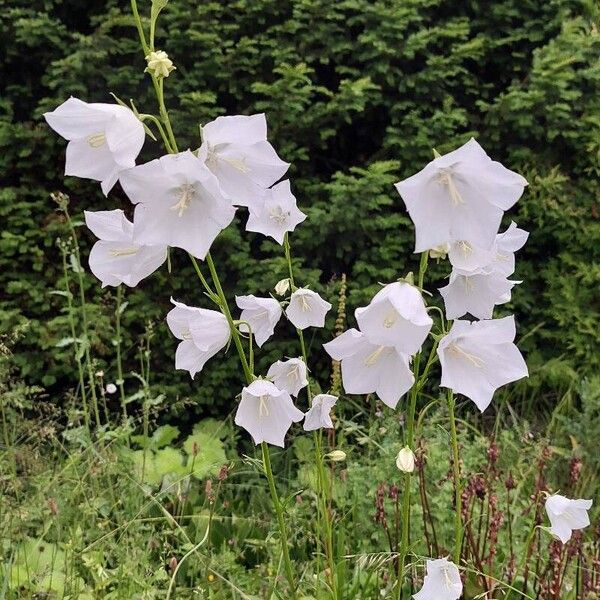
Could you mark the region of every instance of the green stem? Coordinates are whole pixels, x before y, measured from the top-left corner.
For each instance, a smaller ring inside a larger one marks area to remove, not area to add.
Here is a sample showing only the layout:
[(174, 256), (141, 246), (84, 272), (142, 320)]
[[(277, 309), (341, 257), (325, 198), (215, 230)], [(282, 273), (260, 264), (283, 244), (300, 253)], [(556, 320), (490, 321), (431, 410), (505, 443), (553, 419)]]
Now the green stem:
[(127, 412), (122, 363), (122, 353), (121, 316), (121, 310), (123, 298), (123, 292), (122, 287), (120, 284), (117, 288), (117, 299), (115, 315), (116, 325), (116, 336), (117, 370), (118, 379), (117, 383), (119, 390), (121, 404), (124, 422), (126, 422), (128, 417)]
[(453, 469), (455, 496), (455, 542), (453, 555), (455, 564), (459, 567), (461, 555), (463, 531), (462, 526), (462, 488), (460, 470), (458, 441), (456, 425), (455, 410), (455, 398), (452, 390), (448, 389), (447, 394), (447, 400), (449, 415), (453, 461)]
[[(397, 566), (397, 596), (398, 600), (402, 599), (402, 591), (406, 558), (408, 551), (410, 536), (410, 503), (412, 483), (412, 473), (404, 473), (404, 480), (402, 506), (402, 534)], [(413, 364), (414, 379), (414, 383), (411, 389), (407, 419), (407, 429), (406, 444), (414, 453), (414, 442), (415, 418), (418, 395), (422, 380), (420, 373), (420, 368), (421, 350), (415, 356)], [(418, 277), (418, 287), (422, 292), (425, 273), (428, 265), (428, 251), (421, 253)], [(430, 362), (428, 359), (427, 368)], [(424, 374), (426, 375), (428, 368)]]
[(281, 544), (284, 561), (284, 566), (290, 589), (291, 596), (294, 600), (297, 598), (296, 589), (296, 585), (291, 563), (289, 552), (287, 533), (287, 529), (280, 500), (275, 486), (275, 482), (271, 466), (269, 448), (265, 442), (261, 442), (261, 446), (264, 468), (267, 479), (272, 500), (275, 510), (281, 537)]

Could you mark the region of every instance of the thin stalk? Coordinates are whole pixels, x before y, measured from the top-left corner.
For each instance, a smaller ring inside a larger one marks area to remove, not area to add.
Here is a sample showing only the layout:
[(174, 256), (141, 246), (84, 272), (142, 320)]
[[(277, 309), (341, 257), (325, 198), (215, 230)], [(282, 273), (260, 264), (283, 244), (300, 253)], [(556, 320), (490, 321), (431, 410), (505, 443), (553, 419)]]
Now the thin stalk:
[(116, 337), (115, 342), (117, 358), (117, 375), (118, 377), (117, 384), (119, 388), (119, 392), (124, 422), (126, 422), (128, 418), (126, 403), (126, 399), (124, 387), (124, 382), (122, 362), (122, 346), (121, 323), (121, 310), (123, 299), (123, 292), (122, 287), (120, 284), (117, 288), (117, 297), (115, 314), (116, 332)]
[(453, 461), (453, 468), (455, 495), (455, 530), (454, 561), (457, 566), (460, 564), (463, 530), (462, 525), (462, 488), (460, 472), (459, 455), (458, 442), (455, 413), (455, 398), (452, 390), (448, 389), (447, 394), (447, 400), (449, 415)]

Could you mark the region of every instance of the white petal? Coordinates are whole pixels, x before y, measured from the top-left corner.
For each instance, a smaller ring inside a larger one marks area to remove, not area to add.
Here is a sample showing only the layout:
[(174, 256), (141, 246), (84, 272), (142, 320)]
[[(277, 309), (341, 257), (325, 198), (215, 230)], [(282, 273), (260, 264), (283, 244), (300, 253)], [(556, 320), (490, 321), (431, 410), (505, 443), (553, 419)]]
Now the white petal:
[(118, 111), (115, 118), (109, 122), (106, 131), (106, 136), (107, 142), (116, 163), (123, 168), (132, 168), (135, 164), (135, 160), (139, 154), (143, 146), (145, 139), (145, 131), (143, 125), (130, 109), (120, 106), (115, 106)]
[(243, 115), (225, 116), (221, 116), (203, 126), (202, 131), (203, 140), (214, 146), (221, 144), (250, 144), (267, 140), (267, 125), (264, 113), (247, 116)]
[(109, 241), (124, 241), (131, 242), (133, 234), (133, 224), (129, 222), (122, 210), (117, 209), (109, 211), (84, 211), (85, 223), (95, 236), (102, 240)]
[(206, 361), (210, 358), (210, 354), (197, 348), (191, 340), (184, 340), (177, 346), (175, 361), (175, 368), (179, 370), (185, 370), (189, 371), (191, 377), (194, 378), (196, 374), (202, 370)]
[(55, 131), (62, 137), (68, 140), (82, 139), (88, 136), (100, 132), (104, 132), (105, 126), (111, 119), (111, 115), (96, 108), (94, 104), (89, 104), (75, 98), (71, 97), (52, 112), (45, 113), (44, 117), (51, 128)]
[(323, 344), (323, 347), (330, 356), (335, 360), (339, 361), (356, 353), (360, 347), (359, 343), (365, 337), (362, 333), (356, 329), (352, 328), (335, 337), (332, 341)]
[[(260, 298), (253, 295), (246, 296), (236, 296), (236, 303), (242, 310), (239, 320), (246, 321), (249, 323), (257, 345), (260, 347), (273, 335), (274, 329), (282, 314), (282, 309), (280, 303), (273, 298)], [(244, 324), (240, 324), (240, 331), (248, 332)]]

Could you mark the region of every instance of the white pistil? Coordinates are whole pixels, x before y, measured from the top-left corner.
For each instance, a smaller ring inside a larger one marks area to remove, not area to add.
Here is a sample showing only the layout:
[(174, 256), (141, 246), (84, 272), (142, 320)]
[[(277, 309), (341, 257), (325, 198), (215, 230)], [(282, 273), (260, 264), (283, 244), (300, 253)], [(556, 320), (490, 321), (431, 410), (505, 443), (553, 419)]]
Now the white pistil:
[(103, 146), (106, 142), (106, 137), (104, 133), (100, 132), (91, 135), (87, 137), (88, 145), (92, 148), (99, 148)]
[(473, 249), (471, 245), (466, 241), (459, 241), (457, 242), (459, 247), (462, 251), (465, 258), (471, 253)]
[(189, 206), (196, 194), (196, 190), (194, 186), (189, 184), (183, 184), (178, 190), (179, 195), (177, 203), (171, 206), (171, 210), (178, 211), (178, 216), (181, 217), (185, 211)]
[(365, 366), (371, 366), (377, 363), (382, 353), (385, 349), (387, 347), (383, 346), (381, 346), (366, 358), (364, 362)]
[(311, 308), (310, 304), (305, 295), (300, 295), (300, 304), (302, 311), (307, 312), (311, 310)]
[(139, 252), (140, 248), (132, 247), (128, 248), (124, 248), (113, 250), (111, 250), (111, 255), (115, 257), (126, 256), (131, 256), (136, 254)]
[(450, 194), (452, 201), (453, 206), (457, 206), (460, 204), (465, 204), (465, 202), (462, 198), (458, 190), (452, 177), (452, 173), (450, 169), (442, 169), (438, 176), (438, 180), (442, 185), (446, 185)]
[(266, 402), (268, 397), (262, 394), (259, 398), (259, 417), (262, 417), (269, 416), (269, 414)]
[(474, 355), (467, 352), (461, 348), (455, 343), (453, 343), (449, 346), (449, 350), (454, 353), (465, 358), (470, 362), (477, 368), (482, 368), (485, 364), (484, 360)]
[(290, 212), (284, 212), (280, 205), (270, 209), (269, 218), (275, 221), (279, 225), (284, 225), (287, 220), (289, 216)]
[(473, 291), (474, 287), (473, 283), (471, 280), (470, 276), (463, 275), (462, 277), (466, 293), (469, 293)]

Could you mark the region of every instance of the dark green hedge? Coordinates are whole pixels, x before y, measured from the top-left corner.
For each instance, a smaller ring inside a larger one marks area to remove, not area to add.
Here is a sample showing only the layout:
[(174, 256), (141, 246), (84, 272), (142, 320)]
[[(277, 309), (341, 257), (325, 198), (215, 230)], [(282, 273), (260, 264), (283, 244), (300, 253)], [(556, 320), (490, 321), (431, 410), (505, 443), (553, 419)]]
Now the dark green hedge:
[[(511, 309), (517, 313), (529, 363), (538, 382), (597, 371), (600, 366), (598, 323), (599, 295), (600, 52), (599, 9), (596, 1), (542, 0), (236, 0), (226, 1), (172, 0), (160, 19), (158, 46), (168, 51), (178, 68), (167, 81), (167, 96), (181, 148), (199, 146), (198, 125), (221, 114), (267, 112), (272, 143), (292, 166), (290, 176), (300, 204), (310, 217), (291, 239), (305, 281), (319, 279), (323, 291), (334, 299), (340, 274), (348, 274), (350, 309), (367, 299), (379, 281), (389, 281), (416, 267), (412, 228), (392, 184), (422, 167), (432, 156), (432, 148), (447, 152), (475, 135), (491, 155), (527, 176), (531, 186), (510, 216), (533, 234), (519, 257), (517, 276), (525, 281), (515, 292)], [(48, 195), (61, 189), (71, 196), (71, 212), (129, 205), (119, 188), (106, 200), (95, 183), (62, 177), (65, 143), (47, 129), (40, 115), (72, 95), (91, 101), (111, 101), (109, 90), (124, 99), (134, 98), (141, 112), (155, 110), (127, 1), (0, 0), (0, 180), (0, 255), (0, 327), (7, 332), (26, 320), (30, 325), (14, 356), (25, 378), (58, 393), (75, 382), (71, 348), (55, 349), (58, 340), (68, 335), (63, 298), (49, 293), (61, 285), (60, 262), (55, 239), (67, 232)], [(163, 320), (171, 296), (200, 304), (201, 292), (182, 253), (173, 254), (173, 276), (163, 271), (128, 295), (126, 368), (136, 369), (136, 340), (148, 320), (156, 322), (153, 359), (154, 381), (164, 383), (170, 398), (189, 395), (198, 406), (225, 407), (239, 385), (235, 356), (212, 361), (192, 385), (184, 372), (172, 372), (174, 346)], [(214, 247), (229, 293), (266, 293), (285, 272), (280, 246), (231, 226)], [(94, 353), (110, 378), (112, 296), (88, 276), (88, 297), (93, 300)], [(269, 345), (262, 359), (265, 363), (287, 349), (278, 342)], [(143, 158), (157, 157), (160, 147), (148, 139)], [(81, 228), (85, 256), (93, 239)], [(438, 268), (431, 290), (440, 283), (445, 270)], [(330, 333), (323, 332), (312, 342), (315, 346)], [(140, 7), (148, 13), (150, 0), (141, 0)]]

